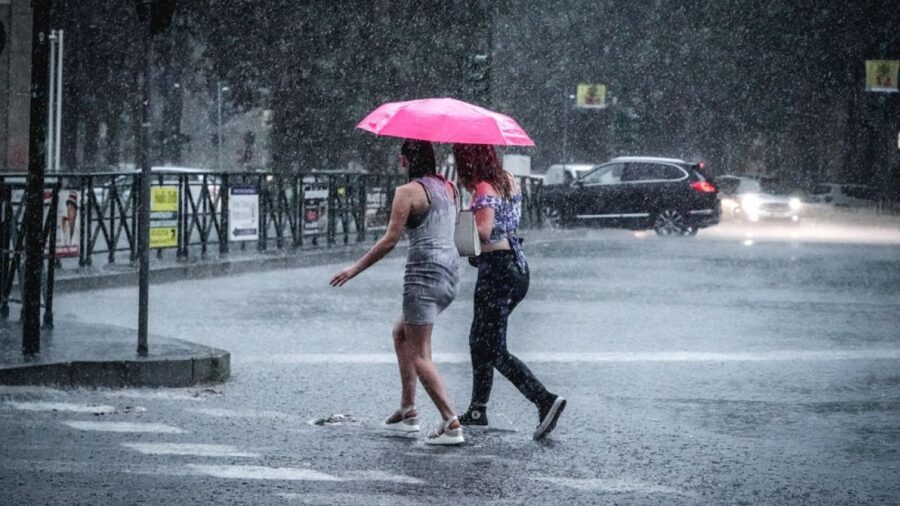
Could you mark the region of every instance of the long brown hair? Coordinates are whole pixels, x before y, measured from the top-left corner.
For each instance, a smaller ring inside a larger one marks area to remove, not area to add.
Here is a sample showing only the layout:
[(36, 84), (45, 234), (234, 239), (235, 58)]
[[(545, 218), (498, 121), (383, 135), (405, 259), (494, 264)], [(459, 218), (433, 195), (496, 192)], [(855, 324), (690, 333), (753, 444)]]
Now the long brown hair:
[(471, 190), (480, 182), (488, 182), (501, 197), (510, 199), (514, 190), (512, 182), (500, 164), (498, 156), (493, 146), (478, 144), (454, 144), (452, 148), (460, 184), (464, 187)]

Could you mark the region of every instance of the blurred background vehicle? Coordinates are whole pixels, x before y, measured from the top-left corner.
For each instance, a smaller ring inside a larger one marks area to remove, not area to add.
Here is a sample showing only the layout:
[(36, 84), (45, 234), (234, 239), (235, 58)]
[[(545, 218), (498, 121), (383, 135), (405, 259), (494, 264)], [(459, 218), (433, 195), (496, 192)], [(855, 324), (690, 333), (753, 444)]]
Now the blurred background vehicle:
[(772, 178), (756, 178), (744, 176), (724, 175), (716, 178), (715, 182), (719, 189), (722, 216), (727, 219), (755, 222), (769, 220), (775, 220), (799, 222), (801, 209), (803, 205), (800, 196), (788, 188), (781, 186)]
[(672, 158), (630, 156), (615, 158), (584, 173), (567, 186), (556, 205), (561, 226), (567, 226), (579, 223), (634, 229), (654, 229), (659, 236), (692, 236), (701, 228), (718, 224), (720, 212), (717, 187), (701, 171), (703, 165)]
[(545, 217), (551, 226), (558, 226), (559, 222), (559, 210), (563, 202), (564, 193), (568, 191), (570, 185), (574, 181), (581, 175), (587, 173), (599, 164), (554, 164), (549, 167), (543, 176), (542, 199)]
[(854, 184), (824, 183), (820, 183), (813, 188), (809, 200), (810, 202), (818, 204), (827, 204), (836, 206), (861, 208), (876, 207), (878, 203), (878, 197), (876, 189), (870, 186)]

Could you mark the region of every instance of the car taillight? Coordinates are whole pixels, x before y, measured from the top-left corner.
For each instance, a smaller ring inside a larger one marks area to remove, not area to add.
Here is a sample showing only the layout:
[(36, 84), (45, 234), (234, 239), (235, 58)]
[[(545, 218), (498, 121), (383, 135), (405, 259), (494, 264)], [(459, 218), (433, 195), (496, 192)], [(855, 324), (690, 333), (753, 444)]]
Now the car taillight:
[(695, 190), (702, 193), (713, 193), (717, 191), (716, 187), (712, 184), (706, 181), (699, 181), (691, 183), (691, 187)]

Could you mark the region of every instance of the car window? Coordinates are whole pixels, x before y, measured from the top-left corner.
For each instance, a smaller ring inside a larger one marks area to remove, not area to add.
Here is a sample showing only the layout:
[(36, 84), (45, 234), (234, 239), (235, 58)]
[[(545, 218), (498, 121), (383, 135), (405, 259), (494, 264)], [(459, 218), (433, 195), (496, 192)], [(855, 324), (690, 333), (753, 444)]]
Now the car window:
[(622, 177), (622, 181), (648, 181), (673, 180), (682, 178), (684, 175), (682, 171), (676, 167), (668, 165), (653, 163), (631, 163), (626, 165), (624, 173)]
[(761, 186), (759, 182), (755, 180), (749, 179), (742, 179), (739, 184), (738, 193), (761, 193)]
[(544, 184), (547, 185), (557, 185), (563, 183), (563, 171), (562, 167), (555, 166), (551, 166), (547, 171), (545, 175)]
[(736, 193), (739, 184), (739, 180), (731, 178), (719, 178), (715, 181), (719, 189), (720, 193), (728, 194), (732, 194)]
[(584, 176), (580, 180), (585, 184), (616, 184), (621, 182), (624, 169), (624, 164), (611, 164), (599, 167), (593, 171)]
[(843, 193), (847, 196), (859, 199), (876, 200), (874, 189), (868, 187), (858, 186), (844, 186), (843, 189)]

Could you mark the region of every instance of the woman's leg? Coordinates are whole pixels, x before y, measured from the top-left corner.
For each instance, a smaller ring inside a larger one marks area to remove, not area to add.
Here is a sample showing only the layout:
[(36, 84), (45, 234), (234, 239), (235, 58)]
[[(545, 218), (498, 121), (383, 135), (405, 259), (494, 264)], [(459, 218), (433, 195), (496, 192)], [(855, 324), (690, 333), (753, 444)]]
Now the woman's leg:
[(413, 359), (416, 375), (437, 408), (444, 420), (452, 418), (455, 414), (450, 402), (443, 382), (431, 359), (431, 345), (432, 325), (411, 325), (403, 324), (403, 333), (410, 345), (413, 352)]
[(414, 359), (414, 347), (410, 340), (405, 336), (403, 323), (398, 322), (394, 327), (392, 332), (395, 352), (397, 356), (401, 383), (401, 408), (415, 405), (416, 380), (416, 373)]
[[(477, 354), (479, 363), (488, 362), (513, 384), (526, 398), (537, 405), (542, 405), (552, 396), (543, 385), (523, 362), (509, 352), (507, 348), (507, 325), (510, 314), (527, 293), (530, 281), (529, 273), (519, 271), (513, 255), (498, 255), (490, 258), (483, 280), (479, 270), (479, 283), (483, 282), (483, 291), (479, 294), (476, 288), (476, 309), (477, 335), (474, 339), (470, 334), (470, 348), (473, 358), (473, 370)], [(481, 397), (473, 396), (473, 403), (478, 402), (485, 404), (490, 393), (490, 384), (485, 387), (483, 384), (477, 392)]]

